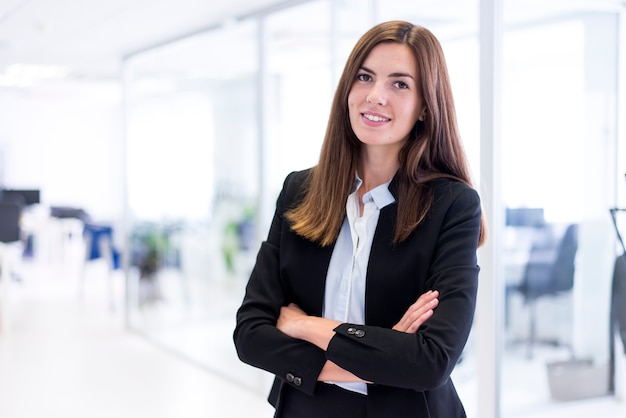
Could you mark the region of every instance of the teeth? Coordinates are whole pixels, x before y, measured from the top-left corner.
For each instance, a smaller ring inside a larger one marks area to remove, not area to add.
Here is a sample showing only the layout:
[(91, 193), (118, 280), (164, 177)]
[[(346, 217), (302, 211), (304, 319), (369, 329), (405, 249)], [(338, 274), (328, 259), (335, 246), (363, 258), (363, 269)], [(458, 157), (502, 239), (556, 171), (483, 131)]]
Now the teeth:
[(364, 117), (371, 121), (378, 122), (387, 121), (390, 119), (368, 114), (363, 114)]

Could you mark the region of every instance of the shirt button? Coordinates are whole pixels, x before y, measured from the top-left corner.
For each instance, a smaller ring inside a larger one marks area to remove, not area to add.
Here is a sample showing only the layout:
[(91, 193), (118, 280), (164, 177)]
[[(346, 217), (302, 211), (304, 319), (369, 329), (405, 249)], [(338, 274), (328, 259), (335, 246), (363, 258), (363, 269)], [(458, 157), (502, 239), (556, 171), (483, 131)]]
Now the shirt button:
[(294, 382), (295, 377), (292, 373), (288, 373), (287, 372), (286, 377), (287, 382), (291, 383)]

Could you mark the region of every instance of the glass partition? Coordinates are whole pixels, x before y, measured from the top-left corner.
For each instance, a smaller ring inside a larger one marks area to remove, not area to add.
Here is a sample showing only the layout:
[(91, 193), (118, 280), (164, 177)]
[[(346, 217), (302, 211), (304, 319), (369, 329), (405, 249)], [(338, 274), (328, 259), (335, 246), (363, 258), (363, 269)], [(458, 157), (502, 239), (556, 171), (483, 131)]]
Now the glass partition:
[[(264, 142), (264, 166), (266, 170), (267, 214), (273, 215), (275, 202), (285, 177), (290, 171), (307, 169), (316, 164), (324, 134), (333, 91), (330, 62), (331, 58), (331, 10), (329, 1), (312, 1), (268, 15), (264, 20), (265, 36), (265, 94), (264, 98), (266, 131)], [(269, 216), (262, 233), (266, 234), (269, 227)]]
[(615, 236), (608, 212), (615, 199), (615, 166), (611, 163), (616, 147), (617, 15), (600, 2), (574, 6), (557, 2), (549, 5), (537, 1), (534, 8), (521, 1), (508, 1), (504, 10), (506, 26), (503, 47), (502, 191), (506, 209), (506, 227), (503, 253), (506, 276), (505, 346), (502, 363), (502, 417), (534, 416), (537, 410), (558, 411), (568, 401), (610, 395), (609, 332), (609, 307)]
[(258, 125), (256, 108), (257, 40), (257, 22), (244, 22), (239, 24), (187, 38), (132, 57), (126, 61), (126, 73), (128, 205), (130, 219), (128, 293), (130, 325), (160, 344), (218, 373), (250, 383), (249, 375), (253, 370), (240, 364), (232, 349), (232, 332), (235, 309), (241, 298), (243, 284), (251, 268), (256, 237), (254, 233), (258, 200)]

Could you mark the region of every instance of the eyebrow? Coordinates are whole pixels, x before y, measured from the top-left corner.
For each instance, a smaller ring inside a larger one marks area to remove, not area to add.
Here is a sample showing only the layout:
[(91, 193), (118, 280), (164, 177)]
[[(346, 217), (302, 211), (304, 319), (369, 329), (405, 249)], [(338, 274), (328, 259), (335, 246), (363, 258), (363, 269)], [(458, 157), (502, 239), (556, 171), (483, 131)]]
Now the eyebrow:
[[(391, 77), (407, 77), (413, 79), (415, 78), (411, 75), (412, 74), (397, 72), (395, 72), (388, 75)], [(377, 74), (372, 70), (367, 67), (363, 66), (360, 68), (364, 71), (373, 74)]]

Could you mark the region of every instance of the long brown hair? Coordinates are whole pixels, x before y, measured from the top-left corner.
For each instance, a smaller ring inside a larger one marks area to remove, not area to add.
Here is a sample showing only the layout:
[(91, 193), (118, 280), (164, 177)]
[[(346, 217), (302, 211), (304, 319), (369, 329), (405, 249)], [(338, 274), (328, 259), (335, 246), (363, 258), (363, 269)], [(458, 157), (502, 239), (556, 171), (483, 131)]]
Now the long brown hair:
[[(362, 146), (351, 127), (347, 102), (348, 96), (363, 62), (374, 47), (383, 42), (394, 42), (406, 45), (413, 51), (417, 61), (422, 94), (426, 110), (424, 121), (417, 121), (399, 155), (400, 168), (394, 179), (397, 185), (396, 197), (398, 205), (394, 243), (403, 242), (425, 217), (432, 202), (432, 191), (426, 184), (435, 178), (450, 177), (472, 186), (469, 167), (458, 130), (454, 103), (445, 58), (440, 43), (428, 29), (403, 21), (390, 21), (375, 26), (361, 37), (350, 54), (336, 90), (318, 164), (312, 169), (307, 189), (301, 202), (285, 214), (295, 232), (324, 246), (334, 243), (338, 235), (345, 216), (346, 199), (354, 187), (354, 178)], [(480, 245), (486, 237), (484, 216), (481, 222)]]

